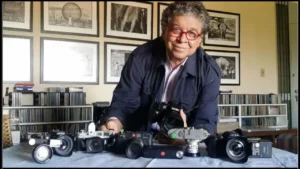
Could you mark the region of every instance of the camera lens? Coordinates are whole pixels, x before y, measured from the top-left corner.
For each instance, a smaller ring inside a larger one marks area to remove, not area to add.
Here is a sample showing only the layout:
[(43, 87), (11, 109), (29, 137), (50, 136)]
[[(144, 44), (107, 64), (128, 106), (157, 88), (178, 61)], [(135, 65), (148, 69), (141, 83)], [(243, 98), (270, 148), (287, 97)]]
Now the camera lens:
[(133, 159), (139, 158), (142, 154), (143, 152), (143, 148), (144, 146), (142, 140), (138, 139), (134, 139), (131, 143), (129, 143), (128, 147), (126, 149), (126, 154), (128, 158)]
[(49, 162), (52, 157), (53, 153), (51, 147), (45, 144), (41, 144), (37, 146), (33, 149), (32, 154), (33, 159), (37, 162), (41, 164), (43, 164)]
[(245, 141), (237, 138), (231, 138), (227, 143), (226, 148), (226, 152), (229, 158), (233, 161), (238, 163), (242, 163), (247, 161), (248, 157), (247, 150), (247, 146)]
[(72, 153), (74, 147), (74, 143), (72, 138), (69, 136), (65, 135), (61, 135), (56, 139), (58, 139), (62, 141), (62, 145), (59, 147), (55, 147), (54, 150), (55, 153), (61, 156), (70, 156)]
[(174, 128), (180, 128), (184, 126), (183, 119), (182, 121), (181, 117), (177, 116), (168, 116), (170, 117), (166, 117), (163, 122), (163, 126), (165, 131), (167, 131)]
[(87, 151), (90, 152), (100, 152), (104, 150), (104, 140), (98, 137), (93, 137), (95, 138), (91, 138), (87, 140), (86, 139), (86, 143)]

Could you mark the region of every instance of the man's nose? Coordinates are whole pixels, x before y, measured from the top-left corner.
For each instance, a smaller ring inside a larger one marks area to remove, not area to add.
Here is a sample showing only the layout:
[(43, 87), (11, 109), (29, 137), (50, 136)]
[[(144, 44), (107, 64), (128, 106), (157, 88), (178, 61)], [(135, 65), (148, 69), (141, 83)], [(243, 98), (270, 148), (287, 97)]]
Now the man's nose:
[(178, 38), (181, 43), (186, 43), (188, 40), (185, 32), (182, 32), (179, 37), (180, 38)]

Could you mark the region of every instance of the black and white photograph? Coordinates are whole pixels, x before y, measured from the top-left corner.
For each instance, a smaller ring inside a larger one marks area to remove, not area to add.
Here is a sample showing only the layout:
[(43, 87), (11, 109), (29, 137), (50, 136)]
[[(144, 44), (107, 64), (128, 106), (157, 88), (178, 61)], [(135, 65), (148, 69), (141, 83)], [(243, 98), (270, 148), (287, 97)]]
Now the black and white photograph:
[(119, 82), (122, 70), (131, 53), (137, 46), (137, 45), (128, 44), (118, 43), (106, 42), (104, 43), (105, 57), (105, 84), (116, 84)]
[(240, 15), (235, 13), (231, 13), (225, 12), (216, 11), (208, 10), (209, 14), (211, 18), (209, 25), (209, 30), (205, 37), (204, 41), (204, 45), (210, 46), (214, 46), (235, 47), (240, 47)]
[(46, 2), (42, 2), (42, 27), (44, 32), (58, 32), (72, 34), (77, 34), (93, 36), (98, 36), (99, 34), (98, 26), (99, 20), (99, 10), (98, 12), (99, 7), (98, 2), (88, 1), (81, 2), (79, 1), (48, 1)]
[(10, 84), (20, 83), (23, 82), (28, 83), (32, 83), (33, 81), (33, 42), (32, 37), (4, 35), (3, 36), (3, 55), (2, 53), (3, 62), (2, 67), (3, 65), (3, 83)]
[(221, 70), (221, 84), (232, 85), (240, 85), (240, 52), (234, 51), (228, 51), (210, 50), (206, 50), (207, 54), (209, 54), (216, 62), (219, 66)]
[(152, 16), (153, 4), (149, 2), (122, 2), (112, 1), (110, 2), (105, 2), (105, 37), (115, 37), (132, 39), (143, 40), (152, 40)]
[(63, 39), (45, 38), (41, 38), (41, 83), (57, 83), (90, 84), (99, 84), (99, 78), (98, 74), (99, 66), (98, 62), (99, 52), (99, 42), (92, 42), (73, 40)]
[(158, 33), (158, 37), (160, 37), (162, 33), (161, 24), (162, 15), (163, 11), (167, 8), (169, 4), (158, 2), (158, 16), (157, 14), (158, 18), (158, 27), (157, 31)]
[(30, 1), (2, 1), (2, 16), (3, 28), (9, 30), (14, 30), (12, 29), (27, 31), (32, 31), (32, 2)]

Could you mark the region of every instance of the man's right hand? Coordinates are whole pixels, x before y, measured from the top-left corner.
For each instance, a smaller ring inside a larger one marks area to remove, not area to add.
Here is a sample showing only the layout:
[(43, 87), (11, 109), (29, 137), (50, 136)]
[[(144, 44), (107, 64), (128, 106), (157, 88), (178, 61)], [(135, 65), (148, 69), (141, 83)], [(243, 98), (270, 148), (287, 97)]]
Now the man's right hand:
[(109, 130), (113, 130), (115, 134), (120, 132), (120, 131), (123, 127), (123, 126), (119, 120), (117, 119), (111, 119), (109, 120), (103, 125), (99, 127), (99, 130), (104, 131)]

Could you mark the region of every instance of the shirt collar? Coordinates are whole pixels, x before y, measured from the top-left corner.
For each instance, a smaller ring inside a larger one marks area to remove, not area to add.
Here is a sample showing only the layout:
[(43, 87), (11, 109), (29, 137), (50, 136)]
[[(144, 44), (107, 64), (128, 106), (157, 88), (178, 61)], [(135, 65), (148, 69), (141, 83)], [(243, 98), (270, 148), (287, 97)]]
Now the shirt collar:
[[(173, 69), (172, 66), (172, 62), (171, 62), (168, 54), (166, 51), (166, 59), (167, 57), (166, 62), (165, 64)], [(177, 65), (179, 66), (177, 67), (184, 66), (188, 58), (187, 56), (184, 61), (179, 65)]]

